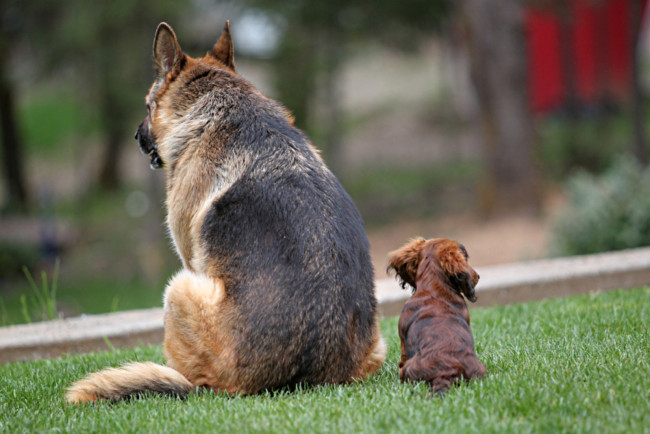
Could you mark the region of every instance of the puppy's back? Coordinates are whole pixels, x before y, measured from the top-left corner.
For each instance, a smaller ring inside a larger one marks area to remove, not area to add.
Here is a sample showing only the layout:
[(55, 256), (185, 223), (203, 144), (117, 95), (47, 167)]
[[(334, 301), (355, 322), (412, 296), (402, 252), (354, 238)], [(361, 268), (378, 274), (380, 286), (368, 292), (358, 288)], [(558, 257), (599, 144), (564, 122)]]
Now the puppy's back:
[(399, 321), (400, 333), (405, 348), (406, 358), (400, 369), (400, 380), (405, 381), (424, 381), (431, 386), (434, 392), (444, 392), (455, 382), (484, 376), (486, 372), (485, 366), (481, 363), (475, 353), (473, 336), (470, 327), (461, 315), (448, 314), (445, 306), (436, 305), (436, 300), (415, 300), (411, 299), (405, 306)]

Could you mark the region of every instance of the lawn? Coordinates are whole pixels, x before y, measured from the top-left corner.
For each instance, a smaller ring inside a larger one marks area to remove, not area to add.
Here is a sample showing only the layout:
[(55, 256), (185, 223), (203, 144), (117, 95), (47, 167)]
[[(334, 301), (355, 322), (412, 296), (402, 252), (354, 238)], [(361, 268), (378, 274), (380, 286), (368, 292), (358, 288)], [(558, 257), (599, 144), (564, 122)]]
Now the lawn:
[(378, 375), (359, 384), (310, 388), (251, 397), (229, 397), (223, 394), (201, 393), (184, 401), (152, 396), (123, 403), (70, 406), (63, 402), (64, 388), (87, 372), (133, 360), (151, 360), (162, 362), (161, 347), (156, 346), (0, 366), (0, 432), (62, 431), (93, 432), (359, 432), (627, 432), (646, 432), (650, 426), (650, 374), (649, 363), (650, 287), (547, 301), (472, 310), (472, 321), (479, 357), (487, 366), (488, 376), (483, 380), (451, 389), (444, 399), (429, 398), (425, 387), (399, 384), (396, 364), (399, 357), (399, 340), (396, 333), (397, 318), (384, 319), (381, 327), (390, 347), (387, 362)]

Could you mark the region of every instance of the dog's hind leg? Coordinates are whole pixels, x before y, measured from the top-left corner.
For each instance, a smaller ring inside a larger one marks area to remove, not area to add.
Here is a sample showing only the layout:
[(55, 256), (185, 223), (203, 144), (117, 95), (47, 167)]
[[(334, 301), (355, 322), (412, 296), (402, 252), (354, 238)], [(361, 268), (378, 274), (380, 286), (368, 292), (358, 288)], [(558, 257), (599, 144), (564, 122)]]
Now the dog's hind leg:
[(171, 279), (165, 291), (164, 308), (164, 352), (169, 366), (182, 373), (194, 386), (204, 386), (219, 390), (225, 390), (231, 393), (247, 391), (241, 389), (242, 385), (238, 378), (236, 365), (235, 342), (231, 326), (232, 316), (225, 301), (225, 290), (223, 281), (183, 269)]
[(375, 337), (362, 364), (359, 374), (354, 378), (364, 378), (377, 372), (381, 367), (385, 361), (387, 348), (379, 327), (379, 322), (377, 318), (375, 321)]

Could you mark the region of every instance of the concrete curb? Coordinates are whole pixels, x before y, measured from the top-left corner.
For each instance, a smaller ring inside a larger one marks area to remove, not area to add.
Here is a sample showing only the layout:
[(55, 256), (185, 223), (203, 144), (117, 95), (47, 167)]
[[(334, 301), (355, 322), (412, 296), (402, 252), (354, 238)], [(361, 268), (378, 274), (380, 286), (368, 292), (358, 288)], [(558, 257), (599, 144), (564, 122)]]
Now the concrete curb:
[[(623, 288), (630, 288), (650, 284), (650, 247), (615, 252), (501, 265), (476, 268), (482, 278), (477, 289), (478, 302), (473, 306), (499, 305)], [(74, 318), (0, 328), (0, 363), (56, 357), (68, 353), (83, 353), (137, 345), (161, 344), (163, 336), (163, 312), (160, 308), (95, 315), (86, 315)], [(376, 282), (377, 294), (380, 311), (383, 316), (398, 315), (410, 292), (401, 289), (394, 279), (381, 279)]]

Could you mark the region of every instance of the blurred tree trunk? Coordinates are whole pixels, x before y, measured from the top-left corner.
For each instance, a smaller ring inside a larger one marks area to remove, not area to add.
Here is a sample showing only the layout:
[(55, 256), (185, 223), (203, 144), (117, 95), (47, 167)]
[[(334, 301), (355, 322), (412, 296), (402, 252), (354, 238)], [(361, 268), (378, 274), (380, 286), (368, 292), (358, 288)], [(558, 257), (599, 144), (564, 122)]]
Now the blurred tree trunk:
[(123, 116), (119, 111), (119, 105), (109, 89), (103, 89), (103, 96), (101, 113), (103, 118), (105, 139), (100, 171), (99, 176), (99, 187), (106, 190), (111, 190), (115, 189), (119, 186), (120, 182), (119, 164), (122, 147), (122, 140), (125, 134), (120, 118)]
[(579, 103), (578, 100), (578, 92), (575, 62), (573, 36), (573, 29), (574, 17), (572, 9), (572, 5), (565, 2), (559, 2), (558, 7), (558, 12), (560, 27), (560, 53), (562, 78), (565, 88), (564, 92), (565, 96), (564, 107), (567, 112), (570, 122), (577, 122), (579, 113), (578, 112)]
[(0, 119), (2, 147), (2, 157), (4, 168), (4, 174), (8, 198), (8, 208), (23, 211), (27, 209), (28, 200), (25, 179), (23, 171), (22, 143), (16, 117), (16, 110), (12, 86), (9, 79), (9, 65), (10, 55), (9, 38), (4, 29), (0, 29)]
[(273, 64), (275, 89), (278, 93), (278, 98), (293, 114), (296, 126), (304, 130), (308, 130), (311, 110), (312, 99), (316, 90), (317, 51), (315, 47), (313, 30), (307, 29), (297, 23), (287, 28), (280, 43), (276, 57)]
[(119, 165), (124, 137), (131, 137), (130, 131), (126, 131), (128, 107), (123, 89), (123, 80), (120, 69), (115, 66), (114, 59), (118, 59), (120, 47), (114, 36), (119, 33), (119, 24), (114, 22), (103, 22), (100, 31), (101, 39), (105, 41), (103, 51), (97, 55), (96, 61), (98, 78), (96, 83), (100, 100), (100, 114), (103, 126), (104, 140), (104, 146), (99, 176), (99, 187), (105, 190), (112, 190), (119, 187), (121, 180)]
[(324, 155), (331, 169), (335, 174), (340, 175), (343, 168), (342, 148), (343, 134), (343, 116), (341, 86), (341, 70), (343, 62), (343, 44), (339, 35), (339, 30), (335, 27), (330, 27), (326, 33), (327, 37), (323, 48), (324, 62), (324, 96), (326, 108), (323, 138)]
[(527, 68), (524, 32), (524, 19), (522, 2), (507, 0), (462, 0), (461, 9), (466, 25), (472, 79), (477, 93), (483, 130), (486, 172), (480, 195), (481, 210), (488, 215), (508, 211), (539, 212), (541, 197), (539, 176), (534, 157), (535, 137), (532, 117), (527, 100)]
[(644, 100), (643, 93), (640, 81), (640, 68), (638, 42), (640, 33), (643, 7), (643, 0), (632, 0), (630, 6), (630, 28), (631, 62), (630, 72), (631, 74), (632, 98), (632, 115), (634, 128), (633, 153), (639, 162), (645, 166), (649, 163), (645, 126), (645, 119)]
[[(324, 157), (332, 171), (338, 174), (342, 164), (341, 151), (342, 135), (342, 113), (340, 89), (340, 72), (344, 56), (339, 29), (334, 24), (330, 27), (308, 28), (296, 23), (288, 28), (283, 37), (274, 63), (275, 83), (278, 98), (293, 114), (296, 126), (306, 131), (314, 140), (316, 146), (321, 149)], [(311, 128), (312, 112), (316, 104), (323, 108), (322, 128)], [(319, 84), (318, 78), (323, 79)]]
[[(583, 164), (585, 160), (589, 160), (590, 157), (585, 155), (585, 151), (579, 146), (578, 131), (581, 127), (579, 123), (580, 121), (580, 106), (578, 94), (578, 87), (576, 70), (574, 48), (574, 23), (575, 17), (573, 11), (573, 4), (562, 1), (556, 3), (556, 13), (559, 19), (559, 33), (560, 41), (559, 45), (562, 83), (564, 84), (564, 97), (562, 109), (570, 126), (567, 131), (568, 161), (571, 166), (575, 165), (579, 166)], [(601, 129), (606, 125), (604, 121), (597, 126)], [(602, 30), (599, 34), (604, 34)], [(607, 37), (605, 34), (605, 41)]]

